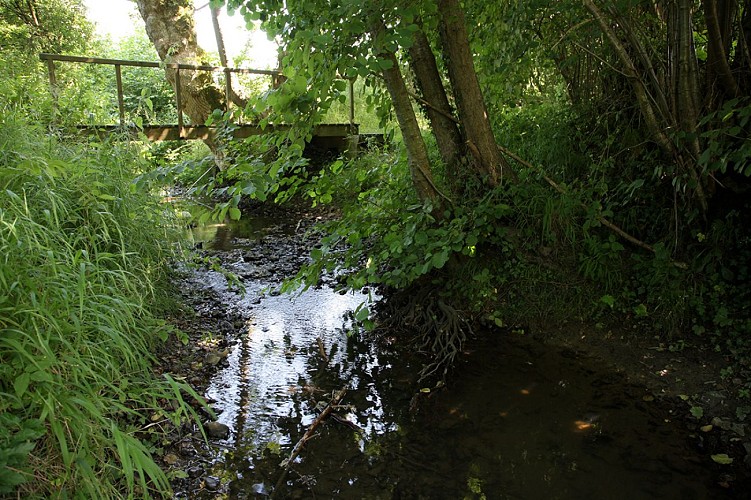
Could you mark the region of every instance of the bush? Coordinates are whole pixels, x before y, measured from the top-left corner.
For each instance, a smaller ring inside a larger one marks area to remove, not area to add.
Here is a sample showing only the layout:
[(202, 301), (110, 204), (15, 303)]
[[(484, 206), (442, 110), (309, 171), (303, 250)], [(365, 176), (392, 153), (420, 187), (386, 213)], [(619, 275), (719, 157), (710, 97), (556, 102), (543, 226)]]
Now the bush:
[[(172, 380), (155, 381), (150, 368), (154, 344), (167, 337), (171, 329), (154, 315), (168, 260), (174, 256), (174, 233), (167, 213), (149, 194), (135, 191), (130, 181), (137, 156), (125, 146), (95, 143), (66, 147), (24, 124), (6, 120), (0, 126), (0, 366), (0, 492), (46, 496), (53, 494), (72, 494), (95, 498), (120, 496), (122, 492), (139, 496), (169, 491), (168, 479), (152, 459), (150, 445), (138, 438), (152, 411), (159, 409), (159, 400), (175, 399), (177, 387)], [(184, 405), (171, 415), (175, 424), (186, 414)]]

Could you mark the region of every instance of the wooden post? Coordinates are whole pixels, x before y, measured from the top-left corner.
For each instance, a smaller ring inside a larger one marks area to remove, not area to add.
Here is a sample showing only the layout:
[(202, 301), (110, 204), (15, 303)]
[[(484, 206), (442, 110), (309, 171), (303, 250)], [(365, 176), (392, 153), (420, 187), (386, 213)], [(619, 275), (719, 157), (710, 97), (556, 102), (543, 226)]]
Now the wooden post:
[(176, 80), (175, 87), (176, 97), (177, 113), (179, 133), (180, 138), (183, 138), (183, 131), (184, 127), (182, 109), (181, 83), (180, 70), (179, 66), (176, 70)]
[(50, 91), (52, 96), (53, 116), (52, 122), (54, 123), (57, 121), (57, 117), (59, 113), (58, 100), (58, 93), (55, 70), (55, 64), (52, 59), (48, 59), (47, 62), (48, 71), (50, 87)]
[(348, 81), (349, 85), (348, 87), (349, 99), (349, 121), (350, 125), (354, 130), (355, 118), (354, 93), (354, 79), (350, 78)]
[(122, 81), (121, 68), (121, 64), (115, 64), (115, 68), (117, 89), (118, 104), (119, 112), (119, 122), (121, 127), (125, 127), (125, 117), (124, 102)]
[(230, 111), (232, 104), (232, 90), (231, 73), (229, 69), (225, 68), (225, 81), (226, 107), (226, 111)]
[(349, 78), (348, 83), (349, 111), (349, 135), (347, 138), (347, 148), (346, 153), (348, 158), (353, 158), (357, 156), (359, 144), (359, 131), (357, 126), (355, 123), (354, 89), (354, 78)]

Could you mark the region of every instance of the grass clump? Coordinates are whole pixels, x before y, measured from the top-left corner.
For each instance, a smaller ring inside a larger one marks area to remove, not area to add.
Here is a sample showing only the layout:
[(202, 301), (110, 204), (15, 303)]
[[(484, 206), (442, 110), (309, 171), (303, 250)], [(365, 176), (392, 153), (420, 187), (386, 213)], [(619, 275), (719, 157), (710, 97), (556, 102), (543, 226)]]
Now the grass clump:
[[(135, 190), (130, 180), (139, 161), (137, 152), (116, 144), (82, 144), (67, 147), (25, 124), (8, 120), (0, 124), (0, 494), (26, 496), (142, 497), (169, 492), (169, 481), (152, 457), (155, 448), (144, 438), (149, 416), (160, 409), (160, 401), (175, 399), (176, 384), (172, 379), (155, 380), (151, 369), (153, 347), (171, 333), (168, 325), (154, 316), (167, 266), (174, 253), (174, 239), (167, 212), (149, 195)], [(176, 425), (186, 414), (183, 405), (169, 415)]]

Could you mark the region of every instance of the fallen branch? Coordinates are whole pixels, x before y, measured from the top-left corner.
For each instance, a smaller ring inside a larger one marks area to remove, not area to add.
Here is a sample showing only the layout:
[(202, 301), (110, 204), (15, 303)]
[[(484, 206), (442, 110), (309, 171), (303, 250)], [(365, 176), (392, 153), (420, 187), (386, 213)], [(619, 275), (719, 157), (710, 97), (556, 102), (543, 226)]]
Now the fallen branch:
[(270, 498), (274, 499), (281, 487), (289, 471), (291, 465), (302, 449), (306, 442), (312, 438), (317, 427), (328, 417), (344, 396), (347, 390), (347, 386), (334, 393), (328, 404), (308, 428), (303, 436), (297, 443), (290, 454), (290, 456), (281, 463), (284, 469), (274, 488)]
[[(600, 223), (624, 239), (635, 245), (651, 252), (655, 253), (654, 247), (633, 236), (603, 216), (598, 215), (596, 218)], [(521, 158), (509, 150), (499, 145), (498, 147), (500, 151), (519, 163), (539, 173), (546, 182), (556, 191), (562, 194), (567, 194), (565, 189), (560, 186), (556, 182), (546, 175), (544, 171)], [(681, 269), (687, 269), (687, 263), (674, 261), (671, 263)], [(583, 208), (587, 208), (584, 203), (579, 203)]]

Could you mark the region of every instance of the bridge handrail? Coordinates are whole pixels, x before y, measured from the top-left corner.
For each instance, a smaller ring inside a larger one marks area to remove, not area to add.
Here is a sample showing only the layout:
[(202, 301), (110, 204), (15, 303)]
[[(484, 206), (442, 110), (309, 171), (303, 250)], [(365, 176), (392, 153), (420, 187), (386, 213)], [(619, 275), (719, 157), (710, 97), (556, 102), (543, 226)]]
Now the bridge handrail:
[[(177, 110), (178, 128), (182, 138), (184, 128), (183, 113), (183, 103), (180, 76), (180, 70), (197, 71), (223, 72), (225, 76), (225, 94), (228, 110), (231, 104), (231, 73), (267, 75), (275, 79), (283, 75), (281, 70), (266, 70), (204, 65), (194, 65), (179, 63), (125, 60), (80, 56), (45, 53), (39, 53), (40, 60), (47, 63), (48, 75), (53, 101), (54, 114), (57, 115), (57, 85), (55, 67), (55, 62), (85, 63), (107, 65), (114, 66), (115, 70), (120, 125), (125, 126), (125, 111), (122, 78), (122, 67), (170, 68), (175, 70), (177, 74), (174, 84), (175, 98)], [(353, 80), (348, 78), (349, 110), (349, 126), (355, 131), (355, 116)]]
[(192, 65), (180, 63), (171, 63), (147, 61), (138, 61), (103, 58), (41, 53), (39, 56), (41, 61), (56, 61), (99, 64), (136, 67), (163, 68), (180, 69), (201, 71), (224, 72), (278, 76), (281, 74), (281, 70), (268, 70), (202, 65)]

